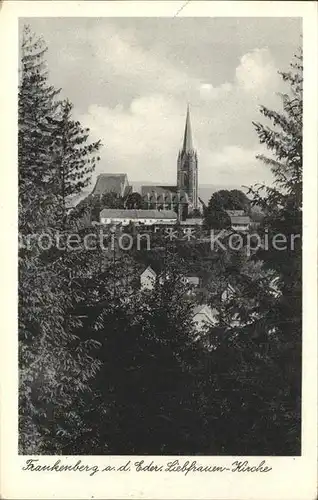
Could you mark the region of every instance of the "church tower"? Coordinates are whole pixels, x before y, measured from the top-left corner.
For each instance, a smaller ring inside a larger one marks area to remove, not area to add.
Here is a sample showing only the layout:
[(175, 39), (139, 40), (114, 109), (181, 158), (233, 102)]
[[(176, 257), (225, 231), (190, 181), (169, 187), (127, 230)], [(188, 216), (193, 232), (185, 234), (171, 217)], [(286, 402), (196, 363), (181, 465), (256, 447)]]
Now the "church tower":
[(189, 106), (188, 105), (187, 112), (185, 129), (182, 149), (180, 151), (178, 156), (177, 173), (177, 187), (179, 192), (184, 191), (189, 197), (190, 210), (197, 209), (198, 207), (198, 164), (197, 153), (193, 147), (191, 126)]

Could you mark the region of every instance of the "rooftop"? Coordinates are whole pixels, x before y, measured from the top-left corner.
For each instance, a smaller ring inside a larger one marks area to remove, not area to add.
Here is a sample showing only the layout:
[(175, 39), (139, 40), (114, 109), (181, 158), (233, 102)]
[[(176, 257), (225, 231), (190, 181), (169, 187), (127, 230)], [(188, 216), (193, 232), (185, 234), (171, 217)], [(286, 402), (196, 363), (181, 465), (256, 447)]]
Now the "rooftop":
[(243, 216), (245, 215), (245, 211), (243, 210), (226, 210), (226, 213), (230, 216)]
[(125, 173), (117, 174), (112, 174), (104, 173), (99, 175), (98, 175), (95, 186), (92, 193), (94, 195), (101, 195), (105, 193), (114, 192), (120, 196), (122, 191), (122, 186), (127, 179), (127, 175)]
[(170, 192), (176, 193), (177, 191), (177, 186), (175, 185), (142, 185), (141, 188), (141, 193), (142, 195), (153, 192), (159, 194)]
[(233, 225), (238, 224), (242, 224), (246, 225), (250, 223), (250, 217), (248, 216), (242, 216), (230, 215), (231, 223)]
[(100, 214), (100, 218), (111, 218), (134, 219), (177, 219), (177, 215), (174, 211), (170, 210), (152, 210), (132, 209), (128, 210), (120, 209), (103, 209)]

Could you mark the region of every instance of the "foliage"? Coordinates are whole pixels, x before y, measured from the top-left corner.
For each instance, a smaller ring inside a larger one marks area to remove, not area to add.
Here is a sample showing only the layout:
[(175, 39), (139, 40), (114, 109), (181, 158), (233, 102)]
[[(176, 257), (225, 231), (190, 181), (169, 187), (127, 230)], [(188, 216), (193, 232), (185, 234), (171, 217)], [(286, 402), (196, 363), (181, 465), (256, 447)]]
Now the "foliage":
[(206, 228), (211, 229), (227, 229), (231, 227), (231, 220), (229, 215), (223, 210), (212, 209), (208, 207), (204, 215), (204, 224)]
[(129, 194), (126, 200), (126, 204), (125, 205), (127, 209), (139, 209), (143, 208), (143, 201), (141, 196), (138, 192), (134, 192), (130, 194)]
[(215, 370), (219, 374), (213, 382), (221, 410), (219, 417), (222, 421), (222, 426), (217, 435), (217, 447), (227, 453), (294, 455), (300, 453), (301, 361), (301, 239), (296, 239), (294, 249), (290, 243), (293, 234), (301, 234), (302, 137), (302, 58), (298, 55), (290, 73), (282, 73), (283, 79), (290, 84), (291, 94), (282, 94), (283, 114), (261, 107), (261, 113), (273, 122), (274, 130), (259, 123), (254, 124), (261, 143), (265, 143), (272, 153), (272, 157), (259, 156), (271, 168), (274, 178), (274, 187), (263, 186), (250, 190), (254, 203), (261, 207), (265, 216), (259, 235), (268, 235), (269, 242), (276, 233), (284, 234), (288, 243), (285, 250), (277, 250), (270, 245), (268, 250), (261, 248), (254, 257), (259, 268), (255, 274), (251, 267), (243, 267), (236, 273), (235, 296), (223, 303), (220, 313), (220, 331), (224, 334), (214, 355)]
[(52, 186), (52, 190), (56, 195), (61, 204), (62, 212), (61, 217), (65, 218), (68, 207), (68, 203), (72, 196), (76, 195), (89, 185), (91, 180), (91, 176), (95, 169), (96, 163), (100, 157), (94, 157), (100, 147), (100, 141), (93, 143), (87, 144), (89, 129), (81, 127), (80, 122), (73, 120), (71, 115), (73, 106), (68, 99), (61, 103), (61, 116), (56, 124), (58, 133), (55, 139), (54, 149), (51, 152), (51, 157), (56, 166), (55, 186)]
[[(86, 137), (81, 134), (81, 127), (70, 120), (70, 104), (63, 106), (56, 99), (58, 93), (48, 82), (44, 59), (46, 49), (43, 42), (35, 38), (27, 26), (24, 31), (22, 46), (22, 71), (19, 92), (19, 231), (23, 241), (19, 251), (19, 370), (20, 385), (19, 394), (19, 448), (21, 453), (61, 453), (61, 438), (66, 432), (67, 422), (73, 418), (74, 422), (73, 432), (79, 432), (83, 425), (74, 416), (74, 408), (81, 404), (82, 395), (88, 390), (87, 381), (94, 376), (99, 364), (94, 357), (94, 352), (98, 344), (92, 338), (81, 338), (81, 319), (72, 317), (69, 313), (75, 303), (85, 292), (76, 288), (72, 275), (75, 269), (84, 265), (85, 255), (70, 254), (58, 247), (56, 238), (61, 227), (65, 229), (67, 225), (62, 224), (60, 200), (81, 188), (81, 183), (86, 183), (91, 169), (87, 164), (90, 154), (96, 148), (85, 150)], [(63, 414), (64, 425), (57, 425), (58, 414)], [(43, 250), (48, 240), (52, 240), (49, 250)], [(45, 235), (46, 243), (39, 241), (40, 234)], [(61, 188), (61, 170), (63, 170), (64, 184)], [(84, 149), (77, 151), (78, 143)], [(63, 151), (61, 147), (61, 137), (63, 137)], [(65, 134), (69, 126), (69, 135)], [(76, 229), (69, 227), (69, 232)]]
[[(98, 340), (103, 344), (98, 356), (103, 365), (93, 384), (93, 392), (100, 395), (100, 405), (89, 413), (89, 425), (96, 430), (96, 435), (91, 436), (89, 444), (90, 453), (99, 454), (107, 453), (116, 454), (170, 453), (177, 454), (193, 453), (199, 447), (205, 447), (204, 436), (199, 437), (202, 424), (202, 416), (200, 412), (200, 395), (195, 376), (199, 361), (199, 348), (193, 341), (194, 335), (191, 312), (188, 302), (182, 300), (188, 289), (181, 279), (182, 273), (179, 265), (172, 255), (168, 255), (156, 287), (152, 290), (136, 290), (133, 285), (134, 272), (129, 262), (125, 265), (120, 255), (116, 255), (119, 264), (116, 273), (116, 285), (106, 300), (101, 303), (99, 319), (101, 327), (98, 333)], [(113, 276), (114, 262), (109, 261), (104, 271)], [(96, 310), (85, 306), (89, 322), (94, 317)], [(70, 452), (73, 448), (68, 448), (65, 452)]]
[(243, 210), (248, 214), (250, 206), (250, 201), (246, 194), (239, 190), (235, 189), (233, 190), (220, 190), (214, 193), (211, 197), (208, 204), (208, 208), (212, 210)]
[(54, 214), (51, 209), (53, 196), (49, 188), (54, 177), (54, 165), (48, 152), (54, 147), (54, 139), (57, 129), (55, 120), (59, 112), (59, 104), (56, 98), (59, 92), (48, 83), (44, 57), (47, 49), (42, 39), (35, 39), (29, 28), (25, 27), (21, 50), (21, 71), (18, 98), (18, 141), (19, 181), (19, 214), (20, 226), (31, 232), (41, 228), (43, 224), (49, 225)]
[(100, 222), (100, 211), (106, 208), (109, 209), (125, 209), (125, 200), (119, 195), (115, 192), (105, 192), (102, 196), (94, 194), (90, 194), (79, 202), (73, 210), (73, 218), (82, 218), (90, 222)]
[(214, 193), (211, 197), (208, 204), (204, 209), (204, 218), (205, 226), (209, 229), (226, 229), (231, 227), (231, 221), (229, 216), (227, 213), (228, 210), (241, 210), (245, 213), (250, 213), (250, 201), (246, 195), (240, 190), (235, 189), (233, 190), (221, 190)]

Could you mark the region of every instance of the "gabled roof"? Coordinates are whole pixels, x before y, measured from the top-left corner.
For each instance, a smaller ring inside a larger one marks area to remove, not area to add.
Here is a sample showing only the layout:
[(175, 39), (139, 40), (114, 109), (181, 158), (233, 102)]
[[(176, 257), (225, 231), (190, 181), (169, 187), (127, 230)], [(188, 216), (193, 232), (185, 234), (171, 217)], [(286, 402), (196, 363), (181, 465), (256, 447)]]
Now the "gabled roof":
[(250, 217), (248, 216), (230, 216), (232, 226), (233, 225), (237, 224), (241, 224), (248, 225), (250, 222)]
[(157, 276), (157, 273), (153, 270), (151, 266), (150, 265), (144, 269), (141, 273), (140, 276), (141, 276), (146, 272), (150, 272), (154, 278)]
[(122, 193), (122, 186), (127, 180), (127, 174), (121, 173), (123, 174), (112, 174), (105, 173), (98, 175), (95, 186), (92, 193), (94, 195), (101, 195), (105, 193), (114, 192), (119, 195), (123, 194)]
[(100, 213), (100, 218), (111, 218), (134, 219), (177, 219), (177, 215), (174, 211), (170, 210), (148, 210), (130, 209), (124, 210), (126, 209), (108, 209), (104, 208)]
[(226, 213), (230, 216), (243, 216), (245, 215), (245, 211), (243, 210), (226, 210)]
[(193, 313), (193, 318), (194, 318), (199, 315), (203, 315), (207, 317), (211, 322), (214, 322), (217, 311), (214, 307), (213, 310), (211, 307), (206, 304), (202, 304), (195, 307), (194, 306)]

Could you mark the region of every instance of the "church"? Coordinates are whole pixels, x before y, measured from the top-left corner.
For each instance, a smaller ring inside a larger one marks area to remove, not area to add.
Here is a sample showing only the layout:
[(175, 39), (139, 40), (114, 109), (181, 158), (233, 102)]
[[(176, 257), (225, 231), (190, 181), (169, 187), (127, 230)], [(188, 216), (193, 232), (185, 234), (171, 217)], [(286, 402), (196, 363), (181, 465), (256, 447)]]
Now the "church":
[(147, 209), (153, 209), (162, 210), (169, 209), (177, 212), (179, 220), (185, 220), (190, 214), (196, 214), (200, 211), (198, 193), (198, 160), (197, 153), (193, 146), (191, 123), (189, 105), (187, 111), (185, 128), (182, 147), (178, 154), (177, 165), (177, 182), (175, 186), (159, 185), (143, 185), (141, 188), (141, 194), (144, 204)]
[[(180, 221), (185, 221), (190, 216), (198, 218), (202, 211), (202, 205), (198, 196), (198, 158), (197, 153), (193, 146), (193, 142), (189, 107), (188, 105), (182, 146), (179, 152), (177, 160), (177, 180), (176, 185), (145, 185), (141, 186), (141, 192), (143, 219), (147, 211), (154, 219), (154, 212), (157, 214), (155, 218), (162, 219), (164, 212), (175, 213), (174, 217)], [(92, 195), (101, 197), (106, 193), (113, 193), (124, 200), (132, 193), (132, 188), (129, 184), (127, 174), (114, 174), (103, 173), (98, 176)], [(120, 214), (116, 210), (116, 220), (121, 219), (130, 220), (127, 209), (122, 209)], [(113, 220), (114, 216), (110, 209), (104, 209), (102, 218), (106, 220)], [(139, 217), (138, 212), (142, 212), (137, 210), (134, 219)]]

